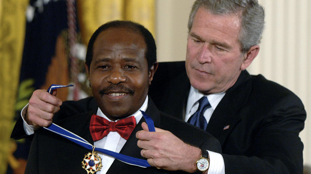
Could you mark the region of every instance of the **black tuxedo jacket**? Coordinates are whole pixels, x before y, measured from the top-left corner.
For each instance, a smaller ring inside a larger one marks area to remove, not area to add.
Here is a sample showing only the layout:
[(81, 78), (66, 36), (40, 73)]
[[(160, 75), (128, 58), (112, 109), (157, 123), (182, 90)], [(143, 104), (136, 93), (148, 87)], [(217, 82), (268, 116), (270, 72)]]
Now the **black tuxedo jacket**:
[[(239, 173), (252, 174), (256, 173), (275, 174), (301, 174), (303, 171), (303, 144), (299, 137), (299, 133), (304, 127), (304, 122), (306, 118), (306, 113), (303, 105), (300, 99), (293, 93), (287, 89), (273, 82), (266, 80), (262, 75), (254, 76), (249, 75), (248, 71), (243, 71), (234, 86), (227, 90), (225, 95), (213, 113), (206, 131), (211, 134), (220, 141), (225, 165), (225, 170), (226, 174)], [(164, 112), (183, 120), (185, 110), (190, 87), (190, 83), (185, 70), (184, 62), (176, 62), (172, 63), (160, 63), (159, 67), (155, 75), (150, 89), (149, 94), (159, 109)]]
[[(33, 138), (25, 173), (34, 174), (59, 174), (63, 173), (84, 174), (87, 172), (82, 167), (81, 163), (85, 154), (89, 153), (90, 151), (56, 134), (43, 129), (38, 129)], [(187, 124), (180, 120), (162, 113), (158, 110), (149, 98), (148, 107), (145, 113), (153, 119), (155, 126), (170, 131), (187, 143), (203, 148), (211, 147), (214, 150), (220, 152), (221, 150), (219, 142), (209, 134), (193, 126)], [(77, 102), (71, 101), (64, 102), (59, 113), (55, 114), (53, 122), (78, 135), (85, 139), (93, 145), (93, 141), (89, 129), (90, 118), (92, 114), (96, 113), (97, 105), (94, 98), (90, 97)], [(109, 174), (130, 173), (141, 174), (150, 173), (185, 173), (180, 171), (172, 172), (163, 170), (159, 170), (153, 167), (147, 168), (141, 168), (125, 164), (117, 160), (115, 160), (107, 173)], [(137, 145), (137, 140), (135, 136), (138, 130), (142, 130), (141, 123), (145, 121), (143, 117), (120, 152), (120, 153), (138, 158), (143, 159), (140, 154), (140, 149)], [(25, 136), (22, 124), (22, 119), (19, 119), (13, 131), (12, 136), (14, 138), (20, 138)], [(93, 107), (92, 111), (85, 113), (85, 110), (89, 110)], [(72, 113), (79, 113), (83, 113), (75, 115)]]

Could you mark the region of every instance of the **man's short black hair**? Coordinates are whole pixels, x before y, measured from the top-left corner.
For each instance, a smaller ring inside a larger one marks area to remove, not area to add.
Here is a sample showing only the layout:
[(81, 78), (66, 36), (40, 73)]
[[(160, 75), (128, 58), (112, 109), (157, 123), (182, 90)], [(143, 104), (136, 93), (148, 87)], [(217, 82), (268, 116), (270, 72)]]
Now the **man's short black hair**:
[(86, 60), (85, 64), (86, 63), (89, 68), (92, 60), (93, 54), (93, 46), (96, 39), (99, 34), (104, 31), (111, 28), (123, 28), (128, 29), (142, 35), (144, 38), (146, 45), (146, 51), (145, 56), (147, 60), (148, 64), (148, 68), (150, 69), (153, 64), (157, 62), (156, 56), (157, 58), (156, 51), (156, 46), (155, 41), (151, 33), (143, 26), (137, 23), (130, 21), (124, 21), (116, 20), (104, 24), (97, 29), (93, 34), (89, 41), (87, 49)]

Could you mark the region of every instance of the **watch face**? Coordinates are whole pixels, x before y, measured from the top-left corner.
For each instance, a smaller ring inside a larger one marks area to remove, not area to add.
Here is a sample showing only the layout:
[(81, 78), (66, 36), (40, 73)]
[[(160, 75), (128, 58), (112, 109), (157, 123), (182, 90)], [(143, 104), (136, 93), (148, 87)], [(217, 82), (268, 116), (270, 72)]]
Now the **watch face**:
[(197, 162), (197, 166), (198, 170), (202, 171), (206, 171), (208, 169), (209, 165), (209, 163), (207, 159), (203, 158), (199, 159)]

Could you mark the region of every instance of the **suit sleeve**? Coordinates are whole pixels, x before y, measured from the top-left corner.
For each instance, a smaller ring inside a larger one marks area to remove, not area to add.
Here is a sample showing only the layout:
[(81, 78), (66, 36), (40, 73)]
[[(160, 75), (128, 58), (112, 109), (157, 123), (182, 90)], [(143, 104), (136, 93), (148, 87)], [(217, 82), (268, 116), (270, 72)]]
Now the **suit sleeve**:
[(11, 137), (12, 138), (16, 140), (23, 138), (30, 137), (32, 136), (29, 136), (25, 133), (23, 125), (23, 118), (22, 120), (21, 115), (17, 120), (14, 127), (12, 132)]

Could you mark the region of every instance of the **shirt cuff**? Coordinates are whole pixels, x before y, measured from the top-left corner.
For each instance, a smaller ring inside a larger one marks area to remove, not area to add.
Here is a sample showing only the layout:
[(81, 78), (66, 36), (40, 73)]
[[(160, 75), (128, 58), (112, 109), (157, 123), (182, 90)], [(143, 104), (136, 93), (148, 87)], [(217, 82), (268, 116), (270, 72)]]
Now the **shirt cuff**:
[(225, 169), (224, 160), (221, 154), (211, 151), (208, 151), (210, 160), (210, 166), (208, 170), (208, 174), (225, 174)]
[(33, 125), (29, 125), (25, 120), (24, 118), (26, 114), (27, 106), (28, 108), (29, 102), (21, 111), (21, 117), (23, 120), (23, 128), (25, 132), (27, 135), (31, 135), (34, 134), (34, 127)]

